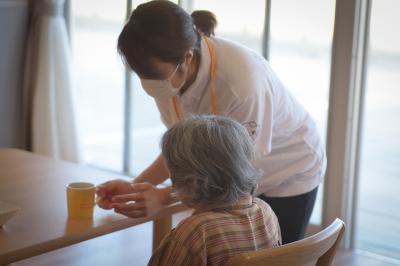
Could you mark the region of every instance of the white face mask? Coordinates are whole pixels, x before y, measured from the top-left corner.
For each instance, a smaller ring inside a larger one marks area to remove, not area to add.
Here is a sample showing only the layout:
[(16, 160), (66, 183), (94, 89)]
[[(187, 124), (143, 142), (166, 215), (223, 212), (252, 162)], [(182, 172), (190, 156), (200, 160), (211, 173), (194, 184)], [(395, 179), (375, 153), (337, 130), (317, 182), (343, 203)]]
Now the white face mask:
[(178, 94), (179, 91), (183, 86), (185, 84), (187, 72), (186, 71), (185, 76), (182, 82), (179, 87), (174, 87), (171, 82), (172, 79), (176, 73), (181, 64), (178, 64), (176, 68), (169, 78), (162, 80), (140, 79), (143, 88), (146, 92), (149, 95), (155, 98), (160, 99), (170, 98)]

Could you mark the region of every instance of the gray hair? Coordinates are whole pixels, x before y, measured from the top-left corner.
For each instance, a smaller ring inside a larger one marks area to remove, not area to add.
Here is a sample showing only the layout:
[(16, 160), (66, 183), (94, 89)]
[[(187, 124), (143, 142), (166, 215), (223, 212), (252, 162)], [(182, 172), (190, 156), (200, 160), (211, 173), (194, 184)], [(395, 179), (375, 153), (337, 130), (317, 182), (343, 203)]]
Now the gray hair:
[(165, 133), (162, 139), (161, 146), (166, 165), (170, 172), (174, 190), (181, 195), (185, 195), (189, 204), (234, 203), (247, 193), (253, 194), (256, 188), (259, 175), (253, 164), (254, 156), (253, 144), (247, 131), (242, 125), (229, 118), (217, 116), (200, 115), (178, 122)]

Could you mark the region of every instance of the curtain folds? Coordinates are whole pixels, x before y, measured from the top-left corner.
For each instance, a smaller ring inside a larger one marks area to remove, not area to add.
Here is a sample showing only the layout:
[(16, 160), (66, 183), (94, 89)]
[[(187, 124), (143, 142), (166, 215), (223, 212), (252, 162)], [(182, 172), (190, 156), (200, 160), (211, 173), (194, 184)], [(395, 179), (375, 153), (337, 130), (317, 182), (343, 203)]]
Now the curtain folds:
[(24, 115), (23, 120), (25, 135), (24, 139), (25, 147), (37, 153), (68, 161), (81, 162), (80, 148), (76, 126), (72, 96), (73, 84), (70, 62), (71, 61), (69, 44), (65, 20), (63, 14), (64, 0), (38, 0), (32, 2), (33, 13), (31, 19), (27, 45), (25, 77), (23, 97), (23, 111)]

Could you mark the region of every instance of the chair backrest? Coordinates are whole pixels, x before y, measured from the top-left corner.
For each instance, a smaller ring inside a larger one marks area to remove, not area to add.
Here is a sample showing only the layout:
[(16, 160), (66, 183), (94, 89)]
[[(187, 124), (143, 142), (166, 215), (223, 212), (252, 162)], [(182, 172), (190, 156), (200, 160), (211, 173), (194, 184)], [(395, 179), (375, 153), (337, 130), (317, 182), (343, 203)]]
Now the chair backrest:
[(334, 255), (341, 239), (345, 229), (345, 225), (343, 221), (337, 218), (328, 227), (314, 235), (308, 237), (298, 241), (277, 247), (261, 250), (244, 253), (234, 256), (228, 261), (226, 265), (233, 266), (239, 265), (244, 266), (249, 265), (253, 266), (272, 265), (277, 266), (282, 265), (289, 266), (294, 265), (298, 266), (303, 265), (316, 265), (320, 266), (331, 265), (333, 260)]

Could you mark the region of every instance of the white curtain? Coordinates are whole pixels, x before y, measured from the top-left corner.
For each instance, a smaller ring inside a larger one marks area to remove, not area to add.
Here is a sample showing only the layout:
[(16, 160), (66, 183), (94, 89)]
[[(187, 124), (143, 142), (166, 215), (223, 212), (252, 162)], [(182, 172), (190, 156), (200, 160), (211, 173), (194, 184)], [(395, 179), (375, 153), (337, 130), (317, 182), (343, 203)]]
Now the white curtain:
[(29, 111), (30, 144), (32, 152), (50, 156), (54, 158), (76, 162), (80, 162), (80, 150), (76, 127), (72, 97), (72, 83), (70, 60), (70, 50), (65, 20), (63, 14), (64, 0), (39, 0), (32, 1), (34, 10), (27, 46), (27, 67), (25, 85), (25, 97), (31, 97), (24, 101), (30, 106), (31, 114)]

